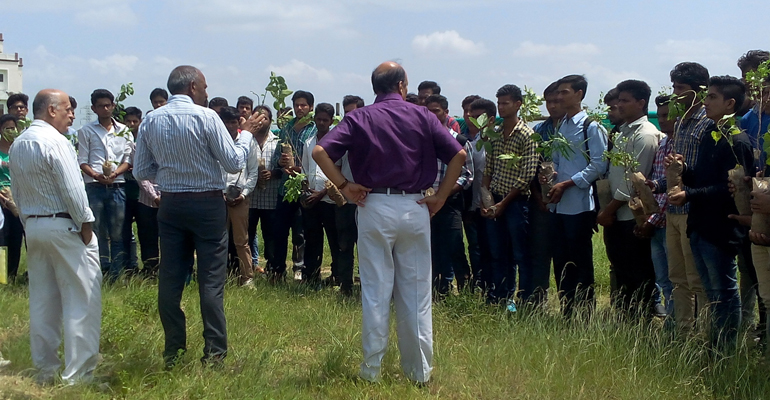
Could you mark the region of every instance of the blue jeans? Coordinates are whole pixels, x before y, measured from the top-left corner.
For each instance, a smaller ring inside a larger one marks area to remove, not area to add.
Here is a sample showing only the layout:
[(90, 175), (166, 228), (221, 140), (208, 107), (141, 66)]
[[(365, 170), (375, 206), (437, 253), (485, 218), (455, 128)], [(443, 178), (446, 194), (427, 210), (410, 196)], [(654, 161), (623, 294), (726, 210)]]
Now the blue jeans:
[(705, 240), (696, 232), (692, 232), (690, 236), (690, 242), (694, 258), (695, 264), (710, 304), (709, 309), (711, 316), (710, 339), (712, 344), (720, 346), (725, 345), (734, 345), (736, 339), (741, 318), (741, 305), (737, 277), (737, 265), (735, 259), (736, 255)]
[(666, 228), (656, 228), (651, 241), (651, 250), (652, 260), (655, 271), (657, 291), (657, 296), (652, 300), (659, 304), (661, 300), (661, 292), (664, 298), (665, 308), (669, 318), (673, 318), (673, 301), (672, 294), (673, 286), (668, 275), (668, 269), (666, 237)]
[[(516, 275), (518, 266), (519, 284), (518, 298), (528, 301), (534, 292), (531, 263), (529, 254), (528, 221), (528, 203), (525, 198), (510, 203), (503, 212), (501, 217), (489, 224), (489, 242), (492, 260), (492, 271), (493, 287), (489, 288), (488, 295), (490, 302), (494, 303), (503, 299), (512, 298), (516, 291)], [(502, 196), (494, 195), (496, 203), (502, 201)]]
[(85, 185), (90, 207), (95, 217), (93, 228), (98, 240), (101, 268), (108, 281), (115, 281), (125, 268), (127, 259), (123, 239), (123, 225), (125, 217), (125, 205), (126, 201), (124, 187), (109, 187), (96, 182)]

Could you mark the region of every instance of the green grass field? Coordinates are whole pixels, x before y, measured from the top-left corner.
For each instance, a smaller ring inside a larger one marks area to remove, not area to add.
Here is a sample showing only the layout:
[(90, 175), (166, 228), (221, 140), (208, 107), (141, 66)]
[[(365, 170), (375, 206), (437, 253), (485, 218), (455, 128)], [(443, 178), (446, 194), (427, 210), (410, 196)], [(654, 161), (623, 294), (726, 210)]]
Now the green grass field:
[(432, 382), (424, 388), (412, 385), (401, 375), (393, 325), (381, 383), (372, 384), (356, 378), (361, 357), (360, 338), (361, 309), (359, 300), (344, 300), (332, 289), (313, 292), (293, 282), (273, 287), (260, 278), (254, 291), (229, 285), (225, 294), (230, 351), (223, 370), (203, 369), (199, 362), (203, 345), (197, 290), (194, 284), (187, 289), (182, 303), (188, 317), (188, 352), (182, 364), (170, 372), (164, 372), (161, 355), (164, 337), (157, 312), (157, 286), (152, 282), (137, 281), (104, 289), (101, 351), (104, 359), (96, 371), (110, 386), (38, 387), (27, 376), (32, 367), (30, 356), (27, 293), (25, 286), (0, 287), (0, 352), (14, 363), (0, 373), (0, 399), (58, 398), (63, 399), (392, 399), (766, 399), (770, 398), (770, 366), (753, 344), (743, 341), (738, 354), (728, 359), (716, 359), (708, 353), (699, 337), (673, 339), (662, 331), (660, 320), (648, 325), (620, 321), (608, 307), (608, 264), (598, 237), (594, 241), (600, 299), (599, 310), (590, 322), (565, 322), (559, 315), (553, 291), (548, 310), (542, 314), (511, 313), (484, 305), (478, 296), (466, 292), (434, 305), (434, 372)]

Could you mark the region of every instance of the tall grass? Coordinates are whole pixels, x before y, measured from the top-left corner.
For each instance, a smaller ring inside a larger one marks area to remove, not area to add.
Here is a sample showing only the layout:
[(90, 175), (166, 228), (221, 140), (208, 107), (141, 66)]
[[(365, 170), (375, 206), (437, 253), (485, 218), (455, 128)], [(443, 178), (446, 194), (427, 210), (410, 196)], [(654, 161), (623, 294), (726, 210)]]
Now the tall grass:
[(736, 355), (722, 360), (708, 352), (700, 337), (673, 337), (662, 329), (660, 321), (628, 321), (617, 317), (607, 306), (606, 263), (599, 248), (597, 273), (602, 301), (592, 320), (562, 320), (553, 291), (545, 311), (521, 310), (515, 314), (484, 305), (478, 294), (462, 293), (434, 305), (434, 372), (432, 382), (424, 388), (410, 384), (400, 372), (394, 326), (383, 366), (383, 382), (375, 384), (362, 381), (356, 377), (361, 358), (360, 339), (361, 309), (358, 300), (346, 300), (332, 290), (313, 291), (293, 282), (273, 287), (260, 279), (253, 291), (228, 284), (225, 296), (230, 351), (223, 370), (207, 370), (200, 365), (203, 343), (197, 292), (194, 282), (185, 292), (182, 305), (188, 317), (188, 352), (180, 365), (170, 372), (164, 371), (162, 361), (163, 331), (157, 315), (157, 287), (153, 282), (135, 280), (124, 286), (105, 287), (101, 350), (104, 358), (96, 372), (108, 382), (109, 390), (92, 386), (38, 388), (24, 372), (32, 368), (29, 349), (27, 291), (21, 286), (0, 288), (0, 351), (14, 364), (0, 374), (0, 398), (106, 399), (111, 398), (164, 399), (438, 399), (770, 399), (768, 365), (753, 345), (743, 340)]

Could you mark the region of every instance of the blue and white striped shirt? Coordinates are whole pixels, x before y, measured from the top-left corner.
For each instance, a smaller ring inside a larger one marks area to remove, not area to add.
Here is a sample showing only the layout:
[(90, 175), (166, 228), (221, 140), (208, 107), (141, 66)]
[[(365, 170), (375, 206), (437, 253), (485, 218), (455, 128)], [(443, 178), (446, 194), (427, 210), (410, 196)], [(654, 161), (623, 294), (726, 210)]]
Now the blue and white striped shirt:
[[(133, 175), (138, 180), (153, 180), (163, 192), (201, 192), (225, 189), (225, 177), (222, 170), (235, 174), (244, 168), (248, 154), (250, 140), (234, 142), (220, 118), (214, 111), (194, 104), (188, 95), (173, 95), (165, 106), (155, 110), (146, 117), (139, 128)], [(241, 132), (250, 136), (248, 131)]]
[(94, 216), (89, 205), (81, 172), (77, 162), (74, 148), (66, 137), (45, 121), (36, 119), (13, 143), (9, 152), (9, 158), (12, 194), (19, 207), (22, 221), (31, 215), (51, 215), (59, 213), (68, 213), (79, 228), (84, 222), (94, 222)]

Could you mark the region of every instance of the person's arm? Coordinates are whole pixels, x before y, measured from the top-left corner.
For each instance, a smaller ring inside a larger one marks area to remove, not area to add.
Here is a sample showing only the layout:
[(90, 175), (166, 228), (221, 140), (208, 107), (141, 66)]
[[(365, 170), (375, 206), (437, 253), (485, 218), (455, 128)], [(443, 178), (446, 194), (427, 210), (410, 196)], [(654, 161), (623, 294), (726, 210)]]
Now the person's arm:
[[(84, 185), (75, 161), (74, 149), (67, 142), (66, 146), (63, 145), (52, 148), (47, 156), (50, 171), (57, 177), (53, 180), (58, 187), (59, 193), (66, 206), (68, 212), (72, 218), (73, 222), (80, 228), (86, 224), (94, 221), (94, 216), (90, 208)], [(90, 231), (90, 224), (85, 228)]]
[(474, 178), (475, 180), (474, 171), (474, 165), (472, 155), (472, 146), (469, 140), (464, 144), (464, 149), (466, 152), (466, 159), (460, 176), (457, 181), (457, 186), (459, 186), (460, 190), (465, 189), (469, 189), (472, 185)]
[(589, 125), (587, 134), (588, 140), (587, 144), (590, 151), (590, 159), (586, 167), (572, 176), (570, 180), (578, 187), (582, 189), (586, 189), (590, 187), (592, 183), (600, 178), (606, 172), (608, 163), (604, 158), (604, 153), (607, 149), (607, 140), (606, 136), (600, 132), (599, 124), (593, 123)]
[[(502, 201), (496, 204), (494, 208), (495, 211), (491, 218), (498, 218), (512, 201), (516, 200), (521, 194), (526, 191), (535, 177), (539, 164), (540, 159), (536, 151), (537, 145), (532, 139), (530, 135), (525, 136), (518, 150), (522, 156), (517, 165), (513, 165), (514, 170), (513, 183), (512, 187)], [(501, 166), (501, 168), (509, 168), (506, 166)], [(501, 164), (507, 161), (500, 161)]]
[(439, 186), (438, 190), (435, 195), (426, 197), (418, 201), (419, 204), (426, 204), (430, 212), (431, 216), (435, 215), (443, 206), (446, 200), (452, 192), (453, 188), (456, 184), (456, 180), (460, 175), (467, 156), (465, 150), (461, 149), (452, 159), (447, 165), (446, 173)]
[(367, 188), (362, 185), (351, 182), (344, 178), (339, 168), (336, 167), (335, 162), (321, 145), (316, 145), (312, 153), (313, 158), (317, 164), (328, 178), (340, 191), (348, 200), (360, 206), (364, 206), (364, 202), (367, 195), (371, 190), (371, 188)]
[(134, 157), (133, 174), (136, 180), (142, 181), (155, 180), (158, 170), (158, 165), (156, 162), (147, 142), (149, 133), (148, 130), (150, 126), (147, 121), (140, 125), (138, 135), (138, 140), (136, 144), (136, 151)]
[[(714, 179), (712, 184), (699, 187), (692, 187), (695, 183), (695, 176), (701, 172), (686, 165), (685, 170), (682, 175), (682, 181), (685, 186), (685, 201), (708, 201), (708, 199), (721, 194), (729, 195), (728, 179), (727, 172), (735, 166), (735, 158), (728, 142), (725, 140), (720, 142), (714, 151), (717, 152), (717, 161), (720, 165), (715, 169), (718, 171), (724, 171), (724, 179)], [(705, 157), (703, 152), (699, 153)]]
[(235, 143), (220, 118), (212, 113), (206, 113), (204, 121), (204, 134), (207, 138), (206, 142), (210, 151), (213, 156), (227, 173), (237, 173), (244, 169), (248, 148), (241, 144)]
[(258, 147), (255, 140), (253, 138), (250, 142), (250, 147), (247, 159), (246, 168), (246, 180), (243, 188), (242, 195), (245, 197), (252, 193), (256, 186), (259, 175), (259, 160)]

